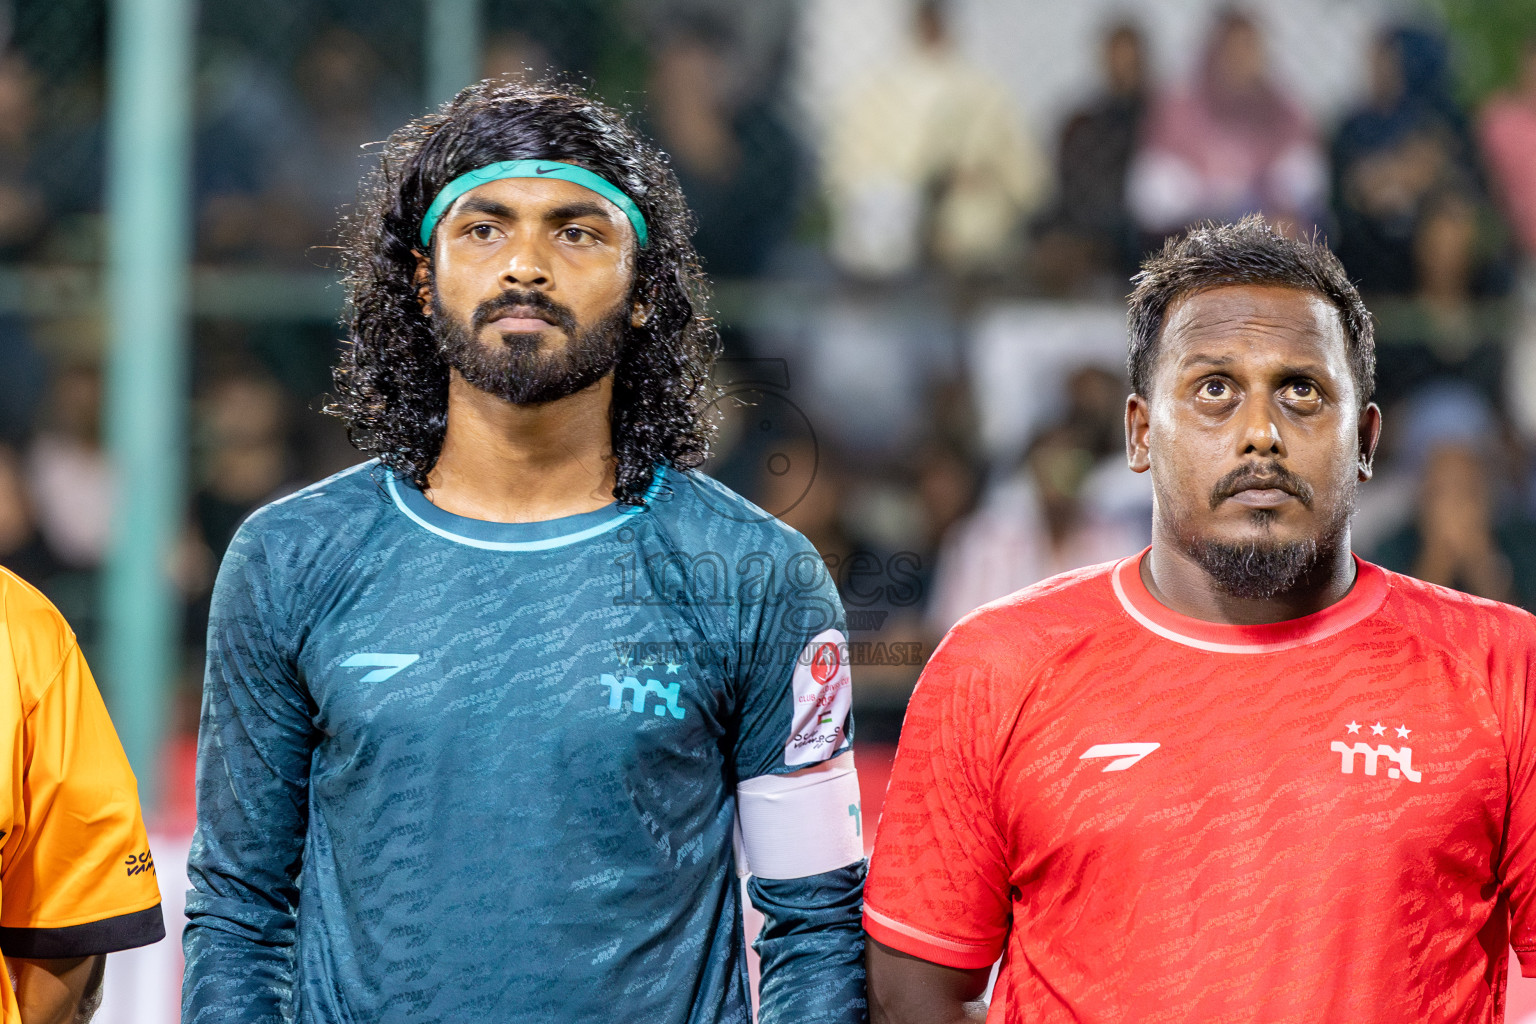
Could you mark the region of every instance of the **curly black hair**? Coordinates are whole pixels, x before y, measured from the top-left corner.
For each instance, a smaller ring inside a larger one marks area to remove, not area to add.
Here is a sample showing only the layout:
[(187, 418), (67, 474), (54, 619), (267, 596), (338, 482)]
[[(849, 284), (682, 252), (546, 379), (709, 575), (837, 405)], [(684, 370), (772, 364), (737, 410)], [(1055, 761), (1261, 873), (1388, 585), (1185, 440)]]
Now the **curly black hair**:
[(464, 89), (437, 112), (407, 124), (388, 138), (376, 168), (364, 179), (356, 212), (343, 222), (347, 341), (334, 374), (336, 393), (325, 411), (345, 420), (351, 442), (422, 488), (441, 451), (446, 427), (449, 366), (422, 311), (415, 284), (419, 230), (428, 205), (447, 183), (467, 172), (501, 160), (544, 159), (581, 165), (614, 183), (637, 203), (648, 226), (648, 245), (638, 250), (631, 300), (651, 310), (643, 327), (625, 326), (614, 383), (610, 430), (616, 466), (615, 498), (621, 503), (638, 505), (659, 464), (691, 469), (707, 458), (713, 428), (704, 411), (713, 397), (710, 375), (719, 340), (713, 324), (705, 314), (709, 292), (690, 238), (694, 223), (666, 157), (643, 141), (621, 115), (575, 88), (488, 80)]

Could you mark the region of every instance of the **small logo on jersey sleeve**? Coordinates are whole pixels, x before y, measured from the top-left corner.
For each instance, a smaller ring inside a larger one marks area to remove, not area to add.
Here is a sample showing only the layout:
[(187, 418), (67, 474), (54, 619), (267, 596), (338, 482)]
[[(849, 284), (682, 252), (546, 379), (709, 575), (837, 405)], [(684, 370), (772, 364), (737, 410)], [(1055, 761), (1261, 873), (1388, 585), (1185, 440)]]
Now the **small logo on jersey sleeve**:
[(150, 850), (146, 850), (141, 853), (129, 856), (125, 861), (126, 874), (130, 877), (145, 873), (155, 873), (155, 867)]
[(1125, 743), (1096, 744), (1078, 756), (1080, 760), (1096, 759), (1109, 757), (1114, 759), (1104, 766), (1102, 772), (1122, 771), (1128, 769), (1160, 747), (1160, 742), (1133, 742)]
[(418, 661), (420, 656), (416, 654), (402, 654), (366, 652), (353, 655), (341, 662), (339, 667), (346, 668), (370, 667), (376, 670), (364, 674), (359, 681), (365, 683), (383, 682)]
[(851, 679), (847, 639), (841, 631), (829, 628), (811, 639), (796, 659), (791, 682), (793, 712), (790, 737), (785, 747), (785, 765), (816, 763), (833, 755), (843, 744), (847, 718), (851, 705)]
[[(1390, 766), (1385, 770), (1388, 777), (1394, 779), (1404, 778), (1411, 782), (1419, 783), (1423, 774), (1412, 767), (1412, 750), (1409, 746), (1395, 747), (1384, 743), (1372, 745), (1360, 740), (1352, 743), (1335, 740), (1330, 743), (1330, 752), (1341, 754), (1341, 774), (1354, 774), (1358, 758), (1362, 759), (1364, 775), (1377, 776), (1379, 763), (1384, 759)], [(1351, 719), (1344, 727), (1349, 735), (1360, 735), (1363, 725)], [(1384, 724), (1378, 721), (1369, 727), (1372, 736), (1385, 736), (1388, 730)], [(1394, 731), (1398, 739), (1406, 739), (1413, 730), (1401, 723)]]

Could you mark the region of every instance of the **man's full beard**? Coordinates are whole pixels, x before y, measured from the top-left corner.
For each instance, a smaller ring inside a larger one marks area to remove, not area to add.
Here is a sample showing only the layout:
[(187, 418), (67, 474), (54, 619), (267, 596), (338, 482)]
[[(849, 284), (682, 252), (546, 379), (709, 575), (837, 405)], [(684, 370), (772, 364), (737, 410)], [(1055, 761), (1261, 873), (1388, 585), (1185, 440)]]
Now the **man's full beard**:
[[(1324, 582), (1348, 536), (1348, 526), (1355, 509), (1354, 488), (1352, 484), (1335, 511), (1316, 537), (1290, 542), (1279, 542), (1262, 535), (1251, 540), (1233, 543), (1192, 536), (1182, 530), (1175, 531), (1180, 546), (1209, 576), (1218, 589), (1233, 598), (1267, 600), (1310, 584)], [(1256, 510), (1252, 514), (1267, 533), (1274, 514), (1266, 510)], [(1311, 496), (1309, 490), (1306, 494), (1309, 505)]]
[[(585, 329), (580, 329), (571, 311), (538, 292), (506, 293), (477, 307), (468, 326), (447, 313), (433, 293), (432, 333), (444, 358), (472, 386), (511, 403), (521, 405), (541, 404), (564, 398), (596, 383), (617, 365), (622, 347), (626, 317), (625, 302)], [(500, 341), (486, 345), (477, 340), (482, 329), (515, 306), (525, 306), (550, 315), (568, 339), (563, 349), (550, 353), (540, 352), (540, 335), (503, 335)]]
[(1317, 576), (1321, 568), (1331, 564), (1338, 549), (1338, 537), (1330, 544), (1318, 538), (1273, 545), (1257, 540), (1236, 544), (1200, 539), (1190, 541), (1186, 550), (1224, 594), (1241, 599), (1269, 599), (1293, 590)]

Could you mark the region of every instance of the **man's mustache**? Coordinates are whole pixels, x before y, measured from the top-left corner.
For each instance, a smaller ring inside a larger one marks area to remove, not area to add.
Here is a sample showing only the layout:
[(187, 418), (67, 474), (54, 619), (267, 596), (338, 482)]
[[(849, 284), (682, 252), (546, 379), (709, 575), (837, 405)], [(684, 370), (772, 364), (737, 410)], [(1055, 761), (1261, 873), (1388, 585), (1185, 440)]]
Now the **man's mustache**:
[(537, 314), (545, 314), (569, 335), (575, 334), (576, 318), (568, 308), (538, 291), (513, 291), (509, 290), (492, 299), (488, 300), (477, 307), (472, 318), (472, 330), (477, 333), (486, 326), (520, 307), (530, 310)]
[(1285, 491), (1298, 499), (1304, 507), (1310, 508), (1313, 500), (1313, 490), (1306, 482), (1277, 462), (1258, 465), (1250, 464), (1241, 466), (1224, 476), (1213, 488), (1209, 506), (1214, 510), (1224, 501), (1242, 490), (1275, 488)]

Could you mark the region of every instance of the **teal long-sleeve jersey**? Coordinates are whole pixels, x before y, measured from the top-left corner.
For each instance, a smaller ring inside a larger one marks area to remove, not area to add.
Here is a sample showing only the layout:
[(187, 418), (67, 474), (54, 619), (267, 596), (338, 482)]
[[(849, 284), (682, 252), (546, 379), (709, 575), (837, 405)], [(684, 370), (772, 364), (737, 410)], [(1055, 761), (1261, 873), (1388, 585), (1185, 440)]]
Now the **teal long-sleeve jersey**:
[[(198, 754), (198, 822), (191, 853), (183, 1022), (246, 1022), (602, 1021), (751, 1024), (740, 895), (733, 853), (737, 782), (796, 771), (849, 750), (853, 732), (846, 694), (828, 694), (826, 663), (845, 629), (840, 603), (821, 559), (802, 537), (705, 475), (659, 469), (644, 502), (539, 523), (497, 524), (450, 515), (377, 463), (363, 464), (263, 508), (242, 526), (215, 584)], [(747, 889), (767, 920), (759, 940), (763, 1022), (855, 1022), (865, 1020), (860, 862), (800, 879), (752, 879)]]

